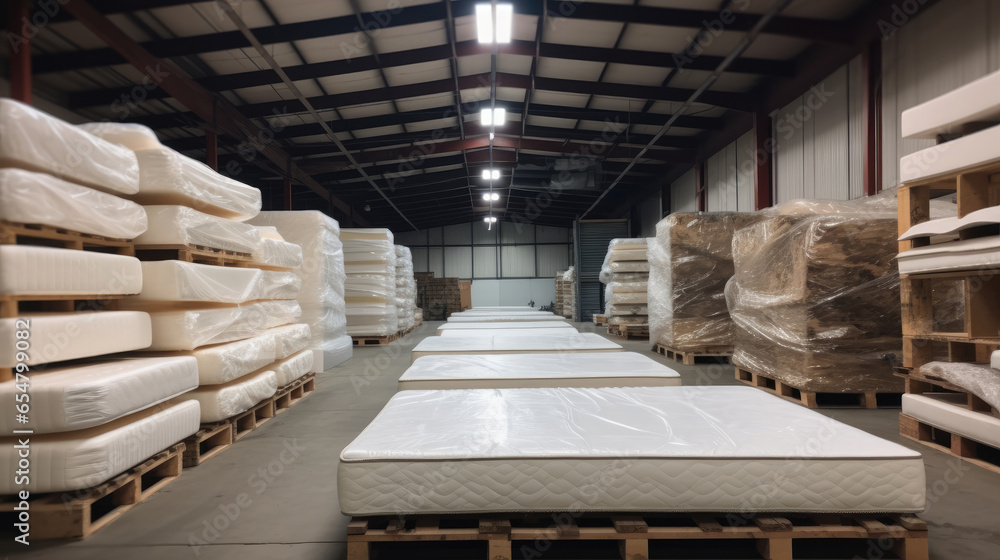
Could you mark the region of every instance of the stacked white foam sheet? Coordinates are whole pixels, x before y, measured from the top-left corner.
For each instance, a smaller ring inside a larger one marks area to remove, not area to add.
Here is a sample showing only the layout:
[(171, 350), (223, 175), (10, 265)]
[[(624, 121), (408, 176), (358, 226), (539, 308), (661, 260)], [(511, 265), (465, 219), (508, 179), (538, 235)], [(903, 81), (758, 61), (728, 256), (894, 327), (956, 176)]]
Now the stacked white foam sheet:
[(900, 183), (904, 184), (927, 180), (960, 172), (995, 163), (1000, 160), (1000, 154), (994, 148), (1000, 141), (1000, 125), (903, 156), (900, 160)]
[[(199, 406), (197, 402), (184, 402), (168, 401), (93, 428), (31, 437), (30, 449), (32, 462), (30, 481), (24, 486), (14, 485), (15, 477), (5, 477), (0, 483), (0, 494), (13, 494), (22, 489), (37, 493), (70, 491), (92, 487), (110, 479), (196, 432), (199, 428)], [(0, 438), (0, 463), (10, 472), (15, 471), (18, 458), (15, 438)]]
[(941, 135), (957, 133), (963, 124), (980, 122), (994, 122), (1000, 120), (1000, 104), (995, 93), (1000, 87), (1000, 72), (995, 72), (984, 77), (902, 112), (901, 133), (904, 138), (915, 138), (934, 139)]
[(27, 245), (1, 245), (0, 250), (0, 294), (8, 295), (37, 296), (115, 295), (138, 294), (142, 287), (143, 277), (139, 261), (134, 257), (88, 251)]
[(253, 255), (255, 263), (265, 266), (289, 269), (299, 269), (303, 264), (303, 256), (302, 249), (299, 245), (285, 241), (275, 227), (261, 226), (256, 226), (262, 240), (257, 251)]
[(560, 317), (551, 314), (531, 315), (471, 315), (451, 314), (448, 319), (447, 324), (475, 323), (492, 322), (552, 322)]
[(426, 338), (414, 347), (411, 354), (412, 360), (431, 355), (488, 354), (533, 353), (547, 353), (562, 354), (580, 352), (620, 352), (624, 349), (619, 345), (593, 333), (576, 333), (568, 335), (550, 335), (537, 337), (525, 335), (468, 336), (450, 337), (439, 336)]
[(112, 193), (130, 195), (139, 191), (139, 170), (136, 156), (129, 150), (106, 141), (59, 119), (11, 99), (0, 99), (0, 167), (13, 167), (46, 173), (90, 188)]
[(278, 386), (276, 374), (273, 370), (266, 368), (225, 383), (200, 387), (179, 397), (180, 401), (191, 400), (197, 401), (200, 405), (200, 423), (206, 423), (218, 422), (232, 417), (248, 410), (263, 400), (273, 396)]
[[(148, 313), (133, 311), (80, 311), (76, 312), (56, 313), (50, 312), (22, 313), (20, 318), (0, 319), (0, 340), (15, 340), (15, 332), (24, 328), (18, 321), (22, 319), (30, 321), (31, 345), (32, 351), (28, 353), (29, 358), (25, 363), (32, 365), (64, 361), (143, 349), (151, 344), (151, 322)], [(0, 346), (0, 367), (14, 367), (18, 362), (13, 344)]]
[(269, 300), (240, 305), (208, 306), (198, 308), (172, 309), (148, 308), (153, 332), (149, 349), (155, 351), (168, 351), (191, 350), (202, 346), (244, 339), (261, 334), (267, 329), (296, 322), (301, 312), (299, 305), (295, 300)]
[(142, 277), (144, 281), (141, 294), (134, 297), (134, 301), (242, 303), (258, 300), (295, 298), (301, 286), (301, 279), (291, 271), (267, 271), (254, 268), (225, 267), (170, 260), (168, 261), (142, 262)]
[(520, 334), (527, 336), (535, 336), (542, 337), (550, 335), (562, 336), (578, 332), (575, 328), (568, 329), (556, 327), (557, 328), (543, 328), (531, 329), (529, 333), (521, 333), (516, 329), (505, 329), (501, 328), (487, 329), (450, 329), (440, 332), (439, 335), (445, 337), (485, 337), (502, 336)]
[(309, 347), (312, 340), (311, 329), (308, 324), (299, 323), (269, 329), (265, 334), (272, 337), (275, 341), (275, 360), (282, 359)]
[[(904, 251), (897, 256), (900, 274), (908, 274), (964, 270), (995, 267), (1000, 265), (1000, 236), (988, 236), (937, 243)], [(956, 236), (962, 231), (978, 227), (1000, 224), (1000, 207), (989, 207), (969, 213), (962, 218), (953, 217), (936, 219), (914, 225), (900, 237), (900, 240), (907, 240)]]
[(506, 322), (448, 322), (443, 324), (438, 327), (438, 334), (442, 334), (447, 331), (462, 330), (486, 330), (505, 329), (509, 330), (518, 329), (559, 329), (568, 330), (565, 332), (577, 332), (575, 328), (568, 323), (560, 321), (508, 321)]
[[(342, 451), (338, 473), (338, 494), (342, 512), (348, 515), (582, 511), (621, 512), (743, 512), (751, 503), (757, 512), (826, 512), (835, 513), (918, 512), (924, 509), (926, 481), (921, 454), (750, 387), (634, 387), (630, 388), (563, 388), (403, 391), (395, 395), (370, 425)], [(439, 476), (449, 484), (425, 485)]]
[(653, 241), (647, 238), (613, 239), (609, 244), (609, 248), (601, 275), (602, 281), (607, 284), (605, 296), (605, 313), (609, 325), (633, 324), (645, 324), (649, 322), (648, 313), (648, 248)]
[(108, 123), (91, 123), (80, 127), (95, 135), (133, 150), (138, 161), (139, 173), (139, 189), (133, 198), (142, 205), (184, 205), (213, 215), (236, 220), (245, 220), (258, 214), (261, 208), (261, 194), (258, 189), (221, 175), (207, 165), (158, 144), (155, 134), (150, 129), (140, 130), (141, 125)]
[(555, 316), (552, 312), (535, 310), (523, 311), (493, 311), (485, 310), (481, 311), (473, 310), (467, 310), (452, 314), (452, 316), (468, 317), (483, 316), (512, 316), (517, 317), (521, 316), (528, 317), (546, 317), (551, 321)]
[(1000, 449), (1000, 419), (985, 413), (969, 410), (965, 405), (967, 397), (963, 394), (951, 393), (925, 393), (920, 395), (914, 394), (904, 394), (902, 401), (902, 412), (925, 423), (948, 432), (960, 435)]
[(310, 326), (312, 339), (310, 345), (314, 352), (314, 371), (323, 371), (349, 360), (353, 352), (353, 344), (346, 332), (346, 308), (344, 300), (345, 286), (344, 254), (339, 225), (335, 220), (317, 211), (263, 212), (250, 221), (255, 225), (275, 227), (284, 239), (302, 247), (303, 264), (294, 270), (302, 279), (302, 287), (297, 298), (302, 308), (300, 321)]
[(471, 356), (464, 355), (450, 356), (436, 355), (419, 358), (399, 378), (399, 390), (454, 389), (490, 389), (546, 387), (598, 387), (681, 386), (681, 376), (675, 371), (641, 354), (629, 352), (566, 355), (528, 354), (506, 354)]
[(388, 229), (370, 228), (366, 229), (342, 229), (341, 238), (344, 245), (345, 266), (348, 291), (345, 298), (347, 311), (347, 334), (354, 336), (388, 336), (399, 331), (399, 314), (396, 304), (396, 253), (392, 234)]
[(277, 362), (270, 367), (275, 372), (277, 388), (286, 386), (310, 372), (313, 368), (313, 352), (307, 350), (296, 353), (291, 356)]
[(398, 326), (399, 331), (407, 331), (415, 326), (416, 295), (416, 284), (413, 271), (412, 253), (409, 248), (399, 245), (394, 246), (396, 257), (395, 288), (395, 304), (397, 308)]
[(259, 231), (251, 225), (207, 214), (186, 206), (172, 205), (145, 205), (148, 221), (148, 230), (134, 240), (137, 246), (179, 245), (199, 246), (242, 253), (254, 253), (261, 243)]
[(47, 174), (12, 168), (0, 169), (0, 220), (11, 222), (51, 226), (82, 233), (118, 239), (133, 239), (146, 230), (147, 222), (145, 210), (134, 202), (84, 186), (69, 182)]

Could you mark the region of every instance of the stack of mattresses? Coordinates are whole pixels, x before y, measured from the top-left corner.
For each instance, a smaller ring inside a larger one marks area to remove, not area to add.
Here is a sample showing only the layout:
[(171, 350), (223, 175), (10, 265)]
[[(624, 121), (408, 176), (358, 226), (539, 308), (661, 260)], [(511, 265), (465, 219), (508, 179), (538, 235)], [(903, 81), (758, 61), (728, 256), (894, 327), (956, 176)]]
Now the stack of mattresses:
[(430, 355), (435, 355), (537, 353), (560, 353), (567, 354), (585, 352), (622, 352), (621, 346), (594, 333), (551, 334), (538, 337), (515, 331), (515, 334), (498, 334), (490, 336), (437, 336), (425, 338), (412, 349), (412, 359)]
[(615, 239), (610, 242), (606, 260), (611, 273), (609, 285), (611, 292), (605, 310), (608, 325), (648, 325), (648, 306), (647, 285), (650, 267), (647, 257), (647, 238)]
[(734, 273), (732, 250), (734, 232), (753, 223), (757, 214), (724, 212), (720, 213), (675, 213), (660, 221), (656, 227), (657, 237), (651, 238), (648, 248), (649, 267), (648, 302), (650, 341), (680, 352), (706, 350), (722, 353), (732, 352), (734, 330), (725, 298), (725, 286)]
[(302, 265), (294, 270), (301, 279), (303, 285), (296, 298), (302, 310), (300, 321), (309, 325), (311, 332), (308, 346), (313, 352), (313, 371), (320, 372), (344, 363), (353, 356), (353, 343), (347, 332), (345, 293), (345, 267), (343, 245), (340, 239), (340, 228), (337, 221), (318, 211), (277, 211), (263, 212), (253, 219), (252, 223), (262, 226), (272, 226), (287, 240), (301, 246), (303, 255)]
[[(198, 386), (195, 360), (185, 358), (109, 360), (104, 355), (146, 348), (151, 342), (150, 316), (143, 311), (105, 310), (104, 300), (140, 293), (144, 282), (143, 271), (134, 254), (132, 241), (148, 230), (147, 214), (140, 205), (125, 199), (140, 191), (140, 170), (134, 153), (42, 112), (9, 99), (1, 99), (0, 104), (0, 334), (0, 402), (8, 413), (0, 422), (5, 435), (26, 429), (30, 440), (30, 459), (11, 436), (1, 438), (0, 462), (9, 474), (0, 484), (0, 494), (59, 492), (83, 489), (101, 484), (196, 432), (199, 420), (199, 404), (170, 401)], [(29, 476), (14, 476), (20, 461), (30, 462)]]
[(344, 246), (346, 276), (345, 293), (347, 320), (347, 333), (352, 336), (389, 336), (399, 331), (399, 318), (396, 303), (396, 253), (392, 234), (388, 229), (371, 229), (343, 229), (340, 236)]
[(412, 254), (407, 246), (395, 245), (396, 257), (396, 304), (398, 315), (399, 330), (403, 332), (410, 330), (415, 326), (416, 298), (416, 283), (414, 277)]
[(566, 271), (558, 272), (556, 278), (556, 290), (555, 313), (561, 316), (574, 321), (578, 320), (576, 309), (577, 308), (576, 285), (576, 274), (575, 267), (571, 266)]
[[(122, 307), (148, 312), (152, 321), (152, 341), (148, 350), (170, 355), (192, 357), (198, 364), (199, 387), (181, 397), (199, 402), (202, 423), (213, 423), (233, 417), (272, 397), (278, 389), (311, 371), (312, 356), (301, 342), (309, 326), (298, 322), (301, 309), (295, 299), (303, 282), (291, 269), (300, 264), (295, 257), (301, 251), (287, 246), (276, 232), (264, 231), (271, 241), (266, 255), (261, 253), (261, 230), (245, 221), (260, 213), (260, 190), (223, 176), (207, 166), (159, 144), (153, 131), (141, 126), (103, 123), (89, 126), (89, 130), (134, 151), (139, 163), (140, 183), (135, 199), (146, 205), (151, 228), (136, 239), (145, 281), (139, 294), (126, 299)], [(280, 345), (287, 353), (277, 353), (278, 337), (288, 337)], [(288, 325), (289, 329), (278, 331), (270, 330)]]

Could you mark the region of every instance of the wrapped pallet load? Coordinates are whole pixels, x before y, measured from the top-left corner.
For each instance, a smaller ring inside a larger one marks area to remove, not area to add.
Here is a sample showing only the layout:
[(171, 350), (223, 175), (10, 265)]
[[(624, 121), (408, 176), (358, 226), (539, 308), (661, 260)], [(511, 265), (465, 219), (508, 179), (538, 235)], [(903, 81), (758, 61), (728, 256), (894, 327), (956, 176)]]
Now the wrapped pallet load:
[(608, 325), (648, 325), (647, 286), (650, 267), (647, 258), (647, 238), (637, 238), (635, 239), (615, 239), (610, 242), (606, 260), (610, 271), (610, 295), (605, 309)]
[(340, 236), (344, 246), (346, 278), (345, 295), (347, 310), (347, 333), (353, 337), (380, 337), (393, 335), (399, 331), (399, 318), (396, 303), (396, 253), (392, 234), (388, 229), (374, 228), (370, 229), (343, 229)]
[(405, 332), (411, 330), (415, 325), (416, 301), (416, 286), (413, 269), (412, 254), (407, 246), (395, 245), (396, 257), (396, 303), (399, 326), (399, 330)]
[(734, 329), (726, 302), (725, 288), (734, 271), (732, 249), (734, 232), (755, 222), (757, 214), (725, 212), (721, 213), (675, 213), (660, 221), (656, 226), (657, 236), (651, 240), (648, 249), (649, 266), (648, 301), (650, 341), (676, 352), (708, 352), (726, 354), (732, 353)]

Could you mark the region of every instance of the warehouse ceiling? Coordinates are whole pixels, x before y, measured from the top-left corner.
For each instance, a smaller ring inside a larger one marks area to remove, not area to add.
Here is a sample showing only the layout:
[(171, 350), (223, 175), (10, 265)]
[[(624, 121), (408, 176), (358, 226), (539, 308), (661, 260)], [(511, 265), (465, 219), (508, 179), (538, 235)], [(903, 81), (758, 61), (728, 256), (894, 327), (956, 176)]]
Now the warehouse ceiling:
[[(274, 143), (293, 157), (296, 165), (372, 225), (398, 229), (430, 227), (494, 217), (565, 226), (582, 214), (593, 219), (618, 215), (626, 204), (659, 188), (670, 174), (689, 167), (736, 117), (748, 115), (763, 92), (797, 75), (815, 45), (838, 50), (852, 41), (851, 26), (872, 8), (865, 0), (798, 0), (780, 11), (781, 0), (604, 0), (600, 2), (500, 0), (513, 5), (511, 41), (499, 44), (478, 42), (476, 6), (485, 0), (230, 0), (231, 12), (219, 3), (170, 0), (90, 0), (89, 4), (155, 56), (167, 60), (262, 128), (259, 142)], [(62, 11), (46, 21), (32, 41), (34, 90), (88, 119), (143, 123), (155, 129), (165, 143), (199, 160), (206, 158), (206, 130), (215, 130), (83, 25)], [(282, 208), (282, 170), (256, 152), (260, 147), (218, 131), (219, 171), (263, 189), (266, 208)], [(338, 214), (327, 197), (297, 180), (292, 186), (294, 209), (315, 208)], [(504, 108), (505, 123), (491, 128), (480, 122), (482, 109)], [(753, 42), (733, 60), (727, 60), (750, 32)], [(770, 11), (778, 12), (756, 35), (755, 25)], [(486, 168), (500, 171), (496, 181), (482, 178)], [(496, 202), (483, 200), (492, 187)]]

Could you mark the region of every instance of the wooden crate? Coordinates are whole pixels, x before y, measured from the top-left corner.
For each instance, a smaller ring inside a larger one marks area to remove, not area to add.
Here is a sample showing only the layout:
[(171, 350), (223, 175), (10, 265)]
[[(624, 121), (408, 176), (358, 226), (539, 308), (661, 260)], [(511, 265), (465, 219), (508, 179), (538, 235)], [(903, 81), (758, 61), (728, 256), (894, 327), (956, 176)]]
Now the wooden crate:
[(800, 389), (768, 376), (747, 371), (737, 367), (735, 373), (736, 379), (746, 384), (766, 391), (789, 401), (811, 408), (827, 408), (840, 407), (873, 409), (880, 408), (899, 408), (901, 400), (901, 393), (857, 392), (831, 393), (817, 392)]
[(143, 261), (179, 260), (187, 262), (220, 266), (241, 267), (259, 267), (252, 262), (252, 256), (248, 253), (238, 252), (218, 249), (197, 245), (136, 245), (135, 250), (136, 257)]
[(768, 560), (791, 560), (793, 543), (799, 546), (805, 541), (821, 546), (843, 539), (854, 539), (883, 544), (904, 560), (927, 560), (929, 554), (927, 524), (915, 516), (895, 514), (872, 515), (801, 514), (754, 516), (719, 513), (637, 515), (553, 513), (549, 515), (426, 516), (379, 518), (354, 518), (348, 525), (348, 560), (368, 560), (373, 543), (395, 543), (399, 544), (436, 543), (423, 545), (443, 552), (449, 542), (486, 541), (482, 552), (484, 560), (507, 560), (521, 556), (522, 549), (569, 541), (582, 551), (572, 557), (584, 555), (596, 540), (617, 542), (622, 558), (629, 560), (648, 560), (651, 542), (669, 541), (671, 549), (681, 550), (687, 547), (697, 551), (697, 557), (709, 559), (732, 558), (734, 544), (743, 545)]
[(698, 359), (710, 359), (717, 362), (720, 358), (727, 359), (731, 357), (733, 351), (731, 347), (717, 348), (708, 347), (692, 350), (681, 351), (658, 343), (653, 347), (657, 353), (682, 364), (687, 365), (695, 365)]
[[(178, 443), (107, 482), (85, 490), (42, 495), (30, 500), (31, 529), (30, 538), (34, 540), (61, 539), (84, 539), (118, 519), (135, 506), (177, 479), (182, 471), (182, 458), (185, 448), (184, 443)], [(13, 513), (18, 501), (6, 497), (0, 504), (0, 512)]]

